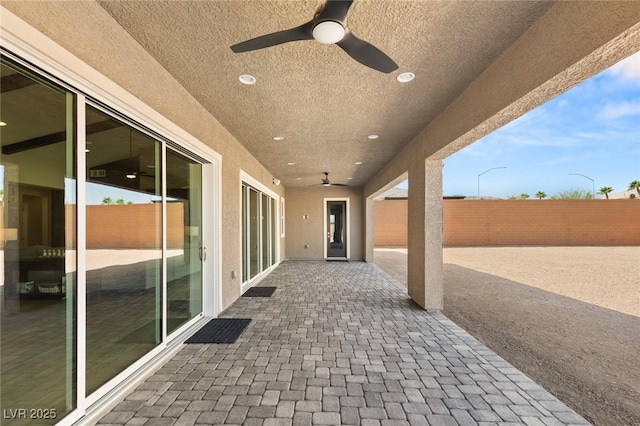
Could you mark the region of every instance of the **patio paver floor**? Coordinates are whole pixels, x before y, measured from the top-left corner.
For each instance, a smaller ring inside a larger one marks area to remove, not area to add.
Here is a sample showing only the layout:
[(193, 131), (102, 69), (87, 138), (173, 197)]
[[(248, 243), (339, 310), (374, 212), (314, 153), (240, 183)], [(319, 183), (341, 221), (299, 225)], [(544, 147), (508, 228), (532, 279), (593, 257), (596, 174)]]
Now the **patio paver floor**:
[(234, 344), (185, 344), (183, 349), (100, 420), (99, 424), (156, 425), (228, 424), (263, 425), (359, 424), (364, 425), (476, 425), (503, 424), (550, 425), (589, 424), (584, 419), (441, 314), (424, 311), (408, 298), (405, 292), (386, 274), (370, 264), (358, 262), (285, 261), (258, 285), (279, 287), (271, 298), (240, 298), (220, 316), (252, 318), (252, 323)]

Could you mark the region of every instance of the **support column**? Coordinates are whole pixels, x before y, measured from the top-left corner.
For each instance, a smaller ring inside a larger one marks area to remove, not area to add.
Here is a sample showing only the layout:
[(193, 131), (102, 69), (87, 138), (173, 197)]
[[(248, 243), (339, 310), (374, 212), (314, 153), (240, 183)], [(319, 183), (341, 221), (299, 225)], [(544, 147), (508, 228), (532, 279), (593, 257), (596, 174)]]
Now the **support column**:
[(408, 218), (408, 292), (410, 297), (424, 309), (439, 311), (443, 309), (443, 258), (442, 243), (443, 239), (442, 214), (442, 162), (438, 160), (417, 160), (410, 163), (409, 172)]
[(373, 263), (374, 261), (374, 217), (373, 208), (374, 202), (373, 197), (365, 198), (365, 247), (364, 258), (366, 262)]

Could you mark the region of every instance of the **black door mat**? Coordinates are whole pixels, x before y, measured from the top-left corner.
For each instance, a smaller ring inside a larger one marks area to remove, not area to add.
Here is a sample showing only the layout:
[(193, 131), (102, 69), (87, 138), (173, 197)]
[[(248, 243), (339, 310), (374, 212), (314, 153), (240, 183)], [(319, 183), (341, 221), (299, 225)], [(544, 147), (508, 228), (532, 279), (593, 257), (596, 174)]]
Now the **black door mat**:
[(210, 343), (215, 344), (223, 343), (224, 344), (234, 343), (251, 321), (251, 319), (237, 318), (217, 318), (211, 320), (186, 341), (185, 343), (192, 344)]
[(276, 289), (276, 287), (259, 286), (257, 287), (253, 287), (246, 291), (242, 296), (245, 297), (271, 297)]
[(347, 258), (326, 258), (326, 261), (329, 262), (349, 262)]

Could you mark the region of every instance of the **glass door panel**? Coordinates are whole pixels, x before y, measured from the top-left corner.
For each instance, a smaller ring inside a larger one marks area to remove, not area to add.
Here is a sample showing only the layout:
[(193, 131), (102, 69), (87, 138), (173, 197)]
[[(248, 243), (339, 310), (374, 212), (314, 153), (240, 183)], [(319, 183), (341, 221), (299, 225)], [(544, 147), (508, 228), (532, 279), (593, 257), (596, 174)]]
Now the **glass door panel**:
[(260, 200), (258, 192), (250, 188), (249, 189), (249, 254), (250, 274), (250, 278), (253, 278), (261, 272), (260, 267), (259, 248), (260, 250), (259, 240), (260, 234), (259, 230), (260, 224), (259, 215), (260, 217), (259, 200)]
[(266, 194), (262, 194), (261, 214), (262, 258), (262, 264), (261, 271), (266, 270), (270, 265), (270, 251), (269, 228), (269, 204), (270, 198)]
[(271, 207), (270, 211), (270, 215), (271, 221), (270, 219), (271, 242), (271, 259), (270, 266), (275, 265), (277, 257), (276, 248), (276, 240), (278, 237), (277, 231), (277, 227), (276, 204), (277, 204), (275, 199), (270, 199), (270, 203)]
[[(76, 298), (75, 291), (76, 266), (74, 253), (76, 248), (75, 219), (76, 212), (75, 143), (73, 128), (73, 96), (42, 82), (20, 68), (2, 60), (0, 67), (2, 82), (0, 139), (2, 151), (0, 157), (0, 266), (0, 405), (3, 409), (2, 425), (28, 424), (29, 407), (46, 409), (49, 418), (38, 419), (38, 424), (54, 424), (75, 407)], [(27, 409), (22, 420), (16, 409)]]
[(248, 188), (243, 185), (241, 194), (242, 200), (242, 215), (241, 219), (242, 225), (242, 281), (243, 283), (249, 280), (248, 251), (248, 210)]
[(168, 298), (167, 305), (168, 316), (167, 321), (167, 332), (170, 333), (189, 320), (202, 312), (202, 258), (206, 252), (201, 243), (202, 233), (202, 165), (167, 148), (166, 162), (167, 176), (167, 291)]
[(87, 394), (93, 392), (156, 346), (161, 340), (162, 238), (161, 169), (160, 156), (161, 144), (148, 136), (92, 107), (87, 107), (87, 136), (86, 232), (87, 258), (86, 386)]

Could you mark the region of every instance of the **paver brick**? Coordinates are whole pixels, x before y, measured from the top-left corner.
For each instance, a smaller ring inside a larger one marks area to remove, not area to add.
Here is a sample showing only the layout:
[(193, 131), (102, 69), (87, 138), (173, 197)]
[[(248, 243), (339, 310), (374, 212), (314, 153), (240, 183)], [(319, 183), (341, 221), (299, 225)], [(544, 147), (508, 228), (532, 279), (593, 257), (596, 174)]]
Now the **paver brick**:
[(289, 262), (285, 261), (263, 280), (261, 285), (275, 285), (279, 289), (271, 298), (240, 298), (224, 311), (224, 317), (252, 318), (252, 322), (235, 344), (222, 345), (187, 345), (98, 422), (102, 425), (117, 424), (178, 424), (308, 425), (317, 424), (403, 425), (454, 424), (465, 426), (485, 423), (556, 424), (588, 424), (582, 418), (441, 314), (419, 310), (385, 274), (366, 263)]

